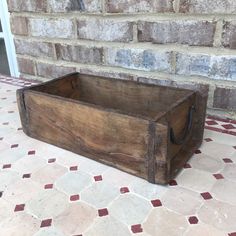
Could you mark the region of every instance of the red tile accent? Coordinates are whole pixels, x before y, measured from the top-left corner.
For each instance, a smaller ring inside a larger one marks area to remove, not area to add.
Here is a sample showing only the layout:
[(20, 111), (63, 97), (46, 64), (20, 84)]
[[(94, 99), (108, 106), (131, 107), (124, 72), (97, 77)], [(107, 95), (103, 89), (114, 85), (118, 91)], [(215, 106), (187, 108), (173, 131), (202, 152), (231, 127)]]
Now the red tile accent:
[(198, 154), (202, 153), (201, 152), (201, 150), (197, 150), (193, 153)]
[(202, 195), (201, 196), (206, 200), (212, 199), (212, 197), (210, 193), (208, 192), (204, 192), (200, 194)]
[(77, 171), (78, 170), (78, 166), (71, 166), (70, 169), (70, 171)]
[(176, 180), (170, 180), (169, 183), (170, 186), (176, 186), (177, 184)]
[(207, 142), (209, 142), (214, 141), (210, 138), (206, 138), (205, 141)]
[(2, 197), (3, 193), (1, 190), (0, 195), (0, 199)]
[(122, 194), (130, 192), (128, 187), (121, 187), (120, 190), (121, 195)]
[(32, 151), (28, 151), (28, 155), (35, 155), (35, 150), (30, 150)]
[(11, 168), (11, 164), (4, 164), (3, 167), (3, 169), (6, 169)]
[(3, 137), (0, 137), (0, 141), (3, 140)]
[(232, 160), (228, 158), (224, 158), (223, 161), (226, 163), (233, 163), (233, 161)]
[(25, 174), (21, 177), (24, 178), (30, 178), (31, 176), (31, 174)]
[(52, 189), (53, 188), (53, 184), (46, 184), (44, 187), (44, 189)]
[(5, 122), (1, 124), (5, 125), (8, 125), (10, 123), (8, 122)]
[(185, 169), (190, 168), (192, 168), (190, 164), (188, 163), (187, 162), (184, 166)]
[(228, 236), (236, 236), (236, 232), (231, 232), (233, 233), (229, 233)]
[(77, 201), (81, 198), (80, 197), (79, 195), (73, 195), (71, 196), (70, 197), (70, 201)]
[(100, 175), (96, 176), (94, 176), (94, 180), (97, 182), (98, 181), (102, 181), (102, 176)]
[(224, 179), (223, 175), (221, 174), (213, 174), (213, 176), (217, 179)]
[(151, 202), (153, 206), (154, 207), (158, 207), (162, 206), (162, 204), (160, 200), (158, 199), (154, 199), (156, 200), (151, 200)]
[(230, 124), (225, 124), (227, 125), (223, 125), (221, 126), (228, 130), (229, 129), (235, 129), (236, 127), (234, 125)]
[(212, 120), (208, 121), (206, 121), (206, 124), (209, 125), (217, 125), (218, 123), (216, 121)]
[(18, 204), (20, 205), (16, 205), (14, 211), (15, 212), (24, 211), (25, 205), (26, 204)]
[(109, 213), (107, 209), (108, 208), (103, 208), (105, 209), (99, 209), (98, 211), (98, 215), (101, 217), (108, 215)]
[(236, 146), (233, 146), (234, 149), (236, 149)]
[(16, 148), (20, 145), (16, 144), (14, 144), (10, 146), (12, 147), (10, 148)]
[(198, 222), (198, 218), (196, 216), (192, 216), (188, 218), (188, 220), (190, 224), (197, 224)]
[(52, 223), (52, 219), (46, 219), (41, 222), (41, 227), (40, 225), (41, 229), (43, 227), (50, 227)]
[(48, 159), (48, 163), (54, 163), (56, 160), (56, 158), (50, 158), (52, 159)]
[(132, 225), (131, 227), (131, 231), (134, 233), (139, 233), (143, 232), (143, 230), (141, 224), (136, 224), (138, 225)]

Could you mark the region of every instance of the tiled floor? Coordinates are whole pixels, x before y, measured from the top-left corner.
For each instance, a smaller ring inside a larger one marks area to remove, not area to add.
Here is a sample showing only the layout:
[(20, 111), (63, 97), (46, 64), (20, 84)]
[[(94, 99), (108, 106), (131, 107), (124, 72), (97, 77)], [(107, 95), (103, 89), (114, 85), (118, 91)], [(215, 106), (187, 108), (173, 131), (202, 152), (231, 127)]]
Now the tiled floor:
[(14, 80), (14, 86), (9, 84), (13, 81), (0, 78), (0, 236), (79, 236), (124, 236), (128, 235), (151, 236), (200, 236), (221, 236), (236, 236), (236, 136), (232, 133), (236, 131), (236, 124), (232, 121), (207, 119), (204, 142), (202, 146), (191, 159), (176, 179), (167, 186), (152, 185), (143, 180), (69, 152), (27, 137), (21, 130), (16, 102), (15, 91), (19, 85), (30, 85), (30, 82), (24, 82)]

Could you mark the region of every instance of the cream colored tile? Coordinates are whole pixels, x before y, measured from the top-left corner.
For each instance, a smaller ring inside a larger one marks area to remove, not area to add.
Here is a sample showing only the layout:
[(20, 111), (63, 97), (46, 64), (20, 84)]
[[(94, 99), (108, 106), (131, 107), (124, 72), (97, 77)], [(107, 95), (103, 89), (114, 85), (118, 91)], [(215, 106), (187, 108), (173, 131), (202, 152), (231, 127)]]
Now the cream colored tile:
[(0, 171), (0, 191), (1, 191), (5, 190), (7, 186), (21, 179), (21, 178), (18, 173), (10, 170), (4, 170)]
[(184, 235), (185, 236), (201, 236), (199, 235), (206, 236), (225, 236), (229, 235), (225, 232), (219, 230), (209, 225), (208, 225), (201, 223), (200, 224), (194, 225), (193, 225), (190, 227), (189, 228)]
[(208, 201), (205, 201), (204, 205), (199, 209), (198, 215), (199, 219), (204, 223), (212, 226), (220, 230), (228, 232), (235, 232), (236, 230), (236, 223), (235, 225), (236, 219), (236, 206), (230, 205), (230, 204), (215, 200), (216, 199), (212, 199)]
[(100, 175), (111, 167), (108, 166), (95, 161), (91, 160), (87, 158), (84, 158), (80, 165), (81, 170), (83, 170), (83, 171), (92, 175)]
[(54, 227), (49, 227), (45, 228), (41, 228), (38, 232), (33, 235), (34, 236), (65, 236), (63, 233)]
[(58, 216), (54, 218), (54, 226), (66, 235), (77, 235), (81, 234), (91, 225), (92, 225), (94, 220), (97, 216), (97, 210), (90, 206), (84, 203), (80, 202), (75, 202), (77, 203), (71, 203), (69, 207)]
[(191, 168), (183, 171), (181, 175), (180, 175), (176, 178), (178, 185), (192, 190), (198, 192), (204, 192), (209, 191), (216, 181), (212, 174), (202, 171), (195, 169)]
[(202, 153), (206, 153), (205, 154), (210, 156), (214, 158), (217, 158), (222, 159), (228, 157), (230, 157), (235, 151), (235, 149), (230, 145), (214, 142), (211, 142), (204, 144), (201, 148)]
[(236, 181), (236, 164), (229, 164), (231, 165), (226, 165), (223, 171), (221, 172), (223, 176), (227, 179), (232, 181)]
[(31, 236), (39, 230), (40, 225), (40, 221), (32, 216), (29, 215), (23, 212), (18, 212), (14, 217), (10, 218), (7, 219), (0, 224), (0, 228), (1, 230), (0, 232), (2, 236)]
[(42, 186), (39, 184), (29, 179), (22, 179), (20, 180), (15, 182), (7, 186), (5, 191), (4, 192), (3, 198), (12, 203), (16, 205), (17, 204), (22, 204), (31, 199), (35, 197), (41, 190)]
[(16, 171), (20, 174), (22, 175), (28, 173), (33, 173), (45, 166), (47, 165), (47, 164), (46, 160), (40, 157), (36, 156), (32, 157), (27, 155), (16, 162), (14, 164), (12, 167), (12, 169)]
[(191, 158), (189, 162), (190, 164), (193, 168), (205, 171), (212, 173), (216, 173), (223, 169), (224, 167), (224, 163), (219, 159), (217, 159), (213, 157), (207, 155), (203, 153), (193, 156), (195, 157), (193, 158)]
[(231, 181), (223, 179), (221, 180), (219, 180), (215, 183), (210, 192), (211, 192), (214, 197), (219, 200), (222, 201), (226, 202), (230, 204), (236, 205), (236, 182)]
[(123, 224), (119, 221), (112, 217), (109, 216), (107, 217), (98, 218), (95, 222), (83, 235), (86, 236), (126, 236), (130, 236), (132, 235), (127, 226)]
[(149, 212), (150, 212), (152, 208), (151, 203), (142, 198), (140, 198), (133, 194), (127, 193), (129, 194), (124, 194), (122, 195), (117, 199), (113, 201), (109, 207), (109, 211), (111, 216), (118, 219), (125, 224), (129, 225), (138, 224), (142, 223), (146, 217)]
[(42, 184), (54, 183), (55, 181), (56, 180), (67, 172), (67, 170), (66, 168), (59, 165), (55, 163), (50, 164), (40, 169), (36, 172), (33, 173), (31, 179)]
[(162, 207), (158, 208), (153, 209), (151, 213), (143, 224), (143, 227), (144, 231), (151, 235), (159, 235), (178, 236), (182, 236), (188, 225), (186, 218), (183, 216), (168, 210)]
[(167, 192), (162, 196), (161, 200), (163, 205), (169, 209), (183, 215), (195, 215), (195, 214), (200, 207), (202, 203), (202, 199), (200, 195), (200, 194), (197, 193), (190, 190), (179, 187), (175, 187), (177, 188), (169, 188)]
[(140, 178), (137, 178), (129, 184), (129, 187), (130, 191), (135, 193), (149, 200), (160, 198), (165, 194), (169, 187), (155, 184), (152, 184), (147, 181)]
[(69, 195), (77, 194), (81, 192), (84, 188), (89, 187), (92, 183), (93, 181), (92, 176), (89, 175), (80, 171), (73, 171), (67, 173), (57, 180), (55, 184), (56, 188), (65, 193)]
[(14, 207), (15, 206), (11, 204), (5, 200), (1, 198), (0, 199), (0, 226), (2, 222), (2, 221), (6, 220), (6, 219), (14, 216), (14, 211), (13, 213)]
[(115, 187), (106, 183), (103, 181), (95, 182), (94, 184), (82, 191), (80, 195), (82, 200), (98, 208), (104, 208), (112, 201), (118, 196), (120, 195), (120, 192), (118, 187)]
[(52, 189), (48, 190), (44, 190), (39, 194), (35, 197), (26, 203), (26, 207), (27, 211), (41, 219), (45, 219), (54, 217), (62, 213), (65, 209), (69, 207), (69, 201), (68, 197), (64, 194), (56, 190)]

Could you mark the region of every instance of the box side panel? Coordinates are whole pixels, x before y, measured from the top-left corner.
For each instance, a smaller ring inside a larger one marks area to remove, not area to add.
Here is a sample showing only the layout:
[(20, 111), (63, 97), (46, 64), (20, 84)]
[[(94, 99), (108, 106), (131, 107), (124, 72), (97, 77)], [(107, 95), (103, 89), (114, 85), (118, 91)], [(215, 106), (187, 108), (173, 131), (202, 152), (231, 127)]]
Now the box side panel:
[(148, 122), (141, 119), (103, 110), (73, 102), (64, 100), (56, 97), (27, 91), (25, 95), (25, 102), (28, 112), (29, 135), (34, 138), (47, 142), (93, 159), (120, 169), (132, 174), (145, 178), (147, 178), (147, 173), (145, 165), (148, 141)]

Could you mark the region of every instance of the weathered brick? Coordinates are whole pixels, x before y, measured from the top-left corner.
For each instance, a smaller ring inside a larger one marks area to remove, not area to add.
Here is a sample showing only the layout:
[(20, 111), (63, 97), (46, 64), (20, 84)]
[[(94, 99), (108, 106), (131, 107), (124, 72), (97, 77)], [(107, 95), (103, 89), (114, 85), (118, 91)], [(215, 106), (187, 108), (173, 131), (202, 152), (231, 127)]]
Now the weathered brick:
[(214, 92), (214, 96), (213, 107), (216, 108), (223, 109), (227, 109), (236, 110), (236, 88), (229, 88), (217, 87)]
[(56, 48), (57, 58), (62, 60), (69, 61), (77, 62), (82, 63), (101, 64), (103, 59), (103, 50), (102, 48), (94, 47), (88, 47), (80, 45), (75, 46), (69, 45), (55, 44)]
[(42, 63), (38, 62), (36, 65), (37, 70), (37, 74), (40, 76), (47, 78), (55, 78), (71, 73), (76, 71), (76, 68), (72, 67), (57, 66), (53, 64)]
[(12, 16), (11, 19), (11, 30), (13, 34), (20, 35), (26, 35), (24, 36), (28, 35), (28, 19), (25, 17)]
[(72, 20), (68, 19), (64, 19), (62, 18), (58, 19), (36, 18), (31, 18), (29, 21), (30, 30), (32, 36), (37, 37), (57, 38), (74, 38), (74, 28)]
[(222, 37), (222, 42), (223, 46), (228, 47), (231, 49), (236, 49), (236, 21), (227, 21), (225, 22), (224, 23)]
[(35, 68), (34, 61), (30, 60), (31, 59), (17, 58), (19, 70), (22, 73), (33, 75), (35, 75)]
[(213, 45), (215, 29), (216, 27), (216, 22), (201, 21), (191, 20), (186, 21), (180, 20), (174, 21), (168, 21), (150, 22), (146, 22), (140, 21), (138, 24), (138, 39), (140, 42), (147, 41), (151, 41), (155, 43), (163, 44), (170, 43), (175, 43), (192, 45), (205, 46), (211, 46)]
[(78, 28), (78, 37), (81, 39), (85, 39), (103, 41), (111, 41), (124, 42), (128, 42), (133, 40), (133, 23), (131, 22), (123, 21), (125, 22), (111, 20), (109, 19), (93, 19), (89, 20), (78, 20), (77, 24)]
[(124, 0), (107, 0), (107, 5), (106, 3), (108, 13), (128, 13), (147, 12), (153, 12), (151, 13), (160, 12), (173, 12), (173, 0), (128, 0), (130, 1)]
[(206, 14), (220, 13), (225, 14), (236, 13), (236, 1), (234, 0), (180, 0), (180, 12), (183, 13), (187, 13)]
[(102, 0), (48, 0), (49, 10), (51, 12), (68, 12), (75, 11), (88, 12), (97, 13), (102, 11)]
[(236, 56), (212, 56), (204, 54), (189, 54), (177, 53), (176, 62), (176, 72), (177, 74), (186, 75), (192, 75), (203, 76), (208, 77), (213, 79), (232, 80), (236, 80)]
[(54, 57), (54, 48), (52, 43), (38, 42), (35, 41), (33, 42), (25, 40), (21, 40), (17, 39), (15, 42), (16, 52), (17, 54), (28, 55), (35, 57), (52, 58)]
[(171, 53), (169, 52), (163, 52), (150, 50), (138, 49), (123, 49), (111, 48), (107, 48), (105, 51), (106, 64), (108, 65), (121, 67), (125, 68), (141, 70), (148, 71), (156, 71), (171, 72)]
[(189, 75), (208, 76), (211, 68), (210, 64), (211, 60), (211, 58), (209, 55), (199, 54), (193, 54), (177, 53), (176, 60), (176, 74)]
[(45, 0), (8, 0), (8, 8), (10, 12), (24, 12), (22, 11), (29, 12), (46, 12), (47, 6), (47, 1)]

